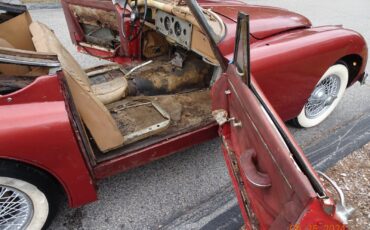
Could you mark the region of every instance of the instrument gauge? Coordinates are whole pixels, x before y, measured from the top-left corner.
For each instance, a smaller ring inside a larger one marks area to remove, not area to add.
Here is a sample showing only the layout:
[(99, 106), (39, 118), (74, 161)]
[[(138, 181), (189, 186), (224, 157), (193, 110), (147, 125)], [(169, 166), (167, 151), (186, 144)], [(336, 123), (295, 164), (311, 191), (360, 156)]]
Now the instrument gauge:
[(176, 21), (174, 26), (175, 34), (177, 37), (181, 36), (182, 30), (181, 24), (177, 21)]
[(171, 21), (169, 17), (167, 16), (166, 18), (165, 16), (164, 25), (165, 28), (168, 32), (171, 28)]

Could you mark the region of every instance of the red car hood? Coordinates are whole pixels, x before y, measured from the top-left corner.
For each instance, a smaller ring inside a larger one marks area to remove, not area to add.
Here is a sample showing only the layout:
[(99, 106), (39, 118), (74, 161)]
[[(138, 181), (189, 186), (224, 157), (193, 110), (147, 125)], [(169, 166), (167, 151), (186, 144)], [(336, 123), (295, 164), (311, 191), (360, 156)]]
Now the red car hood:
[(246, 13), (250, 15), (250, 26), (251, 34), (257, 39), (263, 39), (270, 36), (286, 31), (299, 28), (311, 27), (312, 25), (309, 19), (301, 15), (284, 9), (273, 7), (262, 6), (252, 5), (235, 1), (222, 1), (222, 3), (214, 1), (199, 1), (201, 5), (205, 8), (211, 8), (215, 12), (222, 16), (226, 17), (236, 22), (237, 20), (238, 12), (241, 11)]

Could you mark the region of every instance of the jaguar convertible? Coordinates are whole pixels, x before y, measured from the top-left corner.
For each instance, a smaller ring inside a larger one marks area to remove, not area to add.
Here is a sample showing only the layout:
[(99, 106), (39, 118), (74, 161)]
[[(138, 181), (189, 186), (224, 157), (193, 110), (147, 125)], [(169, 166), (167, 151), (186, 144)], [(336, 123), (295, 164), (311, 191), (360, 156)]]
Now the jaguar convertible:
[(65, 194), (71, 207), (78, 207), (97, 200), (96, 181), (153, 161), (216, 137), (220, 135), (225, 159), (245, 222), (245, 229), (286, 229), (296, 226), (305, 229), (315, 226), (323, 226), (344, 228), (351, 209), (345, 206), (342, 191), (328, 178), (321, 174), (338, 193), (341, 201), (336, 203), (282, 121), (293, 120), (298, 126), (309, 127), (317, 124), (330, 114), (343, 95), (345, 88), (366, 78), (364, 72), (367, 55), (366, 43), (358, 33), (337, 26), (315, 27), (303, 16), (277, 8), (254, 6), (234, 1), (177, 1), (151, 0), (122, 2), (99, 0), (61, 0), (72, 40), (81, 52), (116, 62), (84, 70), (62, 44), (50, 28), (40, 22), (33, 22), (25, 7), (0, 3), (0, 229), (41, 229), (49, 224)]

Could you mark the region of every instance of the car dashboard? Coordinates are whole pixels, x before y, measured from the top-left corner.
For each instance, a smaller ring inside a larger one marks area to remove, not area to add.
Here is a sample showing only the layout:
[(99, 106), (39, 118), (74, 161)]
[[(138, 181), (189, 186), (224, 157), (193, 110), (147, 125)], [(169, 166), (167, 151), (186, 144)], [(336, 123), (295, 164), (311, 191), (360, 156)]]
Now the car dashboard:
[[(164, 4), (165, 1), (148, 1), (148, 6), (151, 10), (152, 14), (152, 19), (147, 22), (146, 25), (163, 35), (168, 42), (176, 46), (179, 46), (189, 51), (192, 51), (203, 57), (208, 62), (217, 65), (217, 61), (210, 46), (208, 39), (205, 34), (201, 29), (198, 23), (186, 5), (179, 5), (172, 1), (168, 1)], [(217, 42), (220, 42), (227, 32), (224, 24), (220, 17), (217, 14), (210, 10), (203, 10), (205, 17), (207, 20), (209, 25), (213, 30)]]
[(183, 47), (189, 49), (191, 48), (191, 37), (193, 30), (193, 24), (190, 23), (175, 16), (162, 11), (158, 11), (155, 18), (155, 22), (156, 30)]

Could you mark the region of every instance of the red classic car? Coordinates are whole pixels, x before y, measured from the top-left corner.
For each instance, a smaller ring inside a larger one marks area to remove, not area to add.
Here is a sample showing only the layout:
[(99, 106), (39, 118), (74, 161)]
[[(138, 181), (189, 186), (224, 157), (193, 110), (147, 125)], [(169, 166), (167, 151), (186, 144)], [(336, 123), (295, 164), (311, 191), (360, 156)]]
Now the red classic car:
[[(300, 15), (274, 8), (250, 6), (233, 1), (220, 3), (201, 1), (199, 6), (196, 1), (136, 1), (124, 2), (67, 0), (62, 3), (73, 41), (83, 52), (120, 63), (83, 69), (62, 45), (52, 31), (42, 23), (33, 22), (24, 7), (0, 3), (0, 38), (0, 229), (39, 229), (49, 224), (59, 205), (61, 195), (66, 195), (72, 208), (97, 200), (96, 181), (155, 160), (220, 135), (225, 158), (245, 222), (246, 229), (256, 229), (322, 226), (345, 227), (347, 216), (351, 211), (343, 203), (335, 203), (282, 121), (296, 117), (302, 111), (305, 118), (295, 120), (300, 126), (311, 126), (327, 116), (341, 97), (345, 87), (365, 78), (364, 72), (367, 50), (362, 37), (355, 32), (338, 27), (326, 27), (312, 28), (309, 21)], [(338, 192), (342, 202), (343, 194), (331, 180), (323, 175)]]

